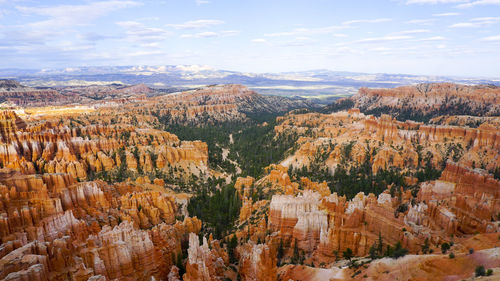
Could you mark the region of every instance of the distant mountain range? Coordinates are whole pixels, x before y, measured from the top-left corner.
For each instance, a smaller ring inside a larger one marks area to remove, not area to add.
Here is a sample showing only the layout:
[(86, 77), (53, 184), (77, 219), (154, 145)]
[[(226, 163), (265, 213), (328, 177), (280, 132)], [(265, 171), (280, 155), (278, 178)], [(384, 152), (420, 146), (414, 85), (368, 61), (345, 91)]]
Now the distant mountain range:
[(32, 87), (52, 87), (63, 86), (121, 84), (136, 84), (143, 83), (151, 87), (160, 88), (195, 88), (201, 86), (215, 84), (243, 84), (263, 94), (286, 96), (299, 96), (311, 99), (321, 103), (328, 103), (338, 98), (355, 94), (360, 87), (383, 88), (391, 88), (403, 85), (408, 85), (422, 83), (447, 82), (466, 84), (489, 84), (500, 85), (500, 78), (470, 78), (446, 76), (434, 76), (379, 73), (375, 74), (322, 70), (316, 70), (296, 72), (270, 73), (259, 74), (215, 69), (207, 66), (189, 65), (180, 65), (174, 66), (169, 65), (165, 66), (105, 66), (56, 69), (0, 69), (0, 78), (12, 78)]

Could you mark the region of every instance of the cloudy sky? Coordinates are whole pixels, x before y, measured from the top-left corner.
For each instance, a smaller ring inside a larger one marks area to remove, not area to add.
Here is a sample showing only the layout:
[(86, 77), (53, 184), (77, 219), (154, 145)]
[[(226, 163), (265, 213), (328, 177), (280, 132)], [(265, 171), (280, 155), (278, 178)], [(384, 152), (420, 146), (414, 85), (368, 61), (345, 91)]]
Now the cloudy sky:
[(121, 65), (166, 65), (189, 64), (208, 65), (221, 69), (257, 72), (276, 72), (321, 69), (345, 71), (500, 77), (500, 0), (367, 0), (363, 1), (311, 0), (169, 0), (162, 1), (142, 0), (99, 0), (67, 1), (0, 0), (0, 68), (58, 68), (80, 66)]

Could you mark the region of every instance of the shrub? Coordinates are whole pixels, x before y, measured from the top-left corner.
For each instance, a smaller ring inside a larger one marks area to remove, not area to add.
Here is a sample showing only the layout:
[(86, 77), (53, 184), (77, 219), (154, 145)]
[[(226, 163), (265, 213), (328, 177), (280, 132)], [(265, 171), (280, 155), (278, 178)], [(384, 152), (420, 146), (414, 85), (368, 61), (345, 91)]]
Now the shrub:
[(454, 253), (451, 252), (449, 255), (449, 257), (450, 259), (454, 259), (455, 257)]
[(486, 276), (491, 276), (493, 274), (493, 270), (492, 269), (488, 269), (486, 273)]
[(447, 250), (451, 249), (450, 248), (450, 245), (446, 242), (445, 242), (441, 244), (441, 249), (443, 254), (447, 252)]
[(481, 276), (485, 276), (486, 275), (486, 271), (484, 267), (485, 266), (480, 265), (482, 266), (477, 266), (475, 270), (475, 276), (477, 277)]
[(349, 248), (347, 248), (346, 251), (343, 252), (343, 256), (344, 258), (349, 260), (353, 257), (353, 253), (351, 249)]
[(408, 249), (403, 248), (400, 242), (398, 241), (394, 247), (392, 255), (392, 257), (397, 259), (397, 258), (405, 256), (408, 252)]
[(429, 242), (429, 238), (426, 238), (424, 242), (424, 245), (420, 246), (422, 247), (422, 251), (425, 255), (426, 254), (429, 252), (429, 246), (430, 248)]

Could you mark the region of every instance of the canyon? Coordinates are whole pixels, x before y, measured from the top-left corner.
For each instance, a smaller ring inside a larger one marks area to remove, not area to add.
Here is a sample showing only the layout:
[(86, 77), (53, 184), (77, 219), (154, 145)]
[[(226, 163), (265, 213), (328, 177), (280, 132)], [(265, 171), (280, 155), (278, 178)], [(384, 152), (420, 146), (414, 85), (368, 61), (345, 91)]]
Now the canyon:
[[(422, 84), (391, 89), (362, 89), (350, 99), (351, 108), (339, 108), (342, 102), (320, 109), (307, 100), (261, 95), (241, 85), (214, 85), (173, 93), (163, 92), (144, 85), (75, 86), (40, 89), (26, 87), (12, 80), (1, 80), (0, 95), (4, 102), (0, 118), (0, 280), (394, 280), (460, 280), (472, 278), (477, 267), (492, 269), (492, 281), (500, 276), (500, 127), (497, 87), (448, 84)], [(242, 142), (253, 140), (269, 150), (242, 146)], [(464, 114), (456, 115), (452, 107), (467, 104)], [(425, 118), (405, 118), (407, 112), (421, 112)], [(262, 169), (246, 165), (249, 161), (263, 165)], [(220, 149), (225, 157), (215, 155)]]

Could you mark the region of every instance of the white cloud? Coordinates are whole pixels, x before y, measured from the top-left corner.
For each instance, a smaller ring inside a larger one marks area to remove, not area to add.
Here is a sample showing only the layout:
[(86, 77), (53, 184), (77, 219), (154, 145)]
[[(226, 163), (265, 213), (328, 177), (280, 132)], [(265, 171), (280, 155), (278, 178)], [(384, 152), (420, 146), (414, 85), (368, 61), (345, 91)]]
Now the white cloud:
[[(112, 0), (108, 1), (88, 2), (78, 5), (61, 5), (37, 7), (38, 6), (16, 6), (15, 8), (19, 14), (19, 17), (29, 16), (38, 19), (35, 21), (26, 21), (21, 25), (13, 25), (5, 26), (0, 32), (0, 41), (4, 41), (4, 45), (9, 45), (13, 47), (28, 46), (34, 50), (41, 52), (40, 46), (44, 46), (48, 52), (57, 51), (59, 46), (57, 42), (64, 39), (68, 40), (73, 39), (85, 39), (86, 36), (91, 39), (98, 39), (99, 35), (81, 32), (80, 29), (87, 28), (97, 19), (115, 11), (121, 9), (139, 6), (143, 4), (136, 1), (125, 1)], [(85, 41), (82, 46), (89, 43)], [(105, 37), (100, 35), (101, 39)]]
[(497, 42), (496, 41), (500, 42), (500, 35), (495, 35), (497, 36), (490, 36), (482, 38), (483, 41), (493, 41)]
[(436, 20), (434, 19), (413, 19), (415, 20), (410, 20), (405, 22), (406, 24), (410, 24), (425, 25), (430, 25)]
[(375, 37), (362, 39), (354, 41), (353, 43), (374, 43), (381, 42), (394, 41), (398, 41), (410, 39), (415, 38), (411, 36), (403, 35), (398, 36), (396, 35), (387, 35), (389, 36)]
[(406, 3), (409, 4), (445, 4), (456, 3), (460, 3), (467, 2), (467, 0), (407, 0)]
[(154, 56), (162, 55), (166, 54), (162, 51), (135, 51), (137, 52), (131, 52), (126, 54), (129, 56), (134, 56), (132, 57), (143, 56), (151, 56), (156, 55)]
[(224, 24), (224, 21), (220, 20), (194, 20), (192, 21), (188, 21), (184, 23), (178, 24), (169, 24), (166, 26), (170, 26), (175, 28), (176, 29), (197, 29), (211, 27), (217, 25)]
[[(326, 34), (330, 33), (337, 32), (344, 29), (353, 28), (352, 25), (360, 23), (379, 23), (393, 21), (389, 18), (379, 18), (377, 19), (362, 19), (346, 21), (343, 22), (339, 25), (335, 25), (323, 27), (309, 28), (297, 28), (290, 31), (283, 32), (269, 33), (263, 35), (266, 37), (273, 37), (294, 36), (307, 36), (317, 34)], [(338, 36), (342, 38), (342, 35)]]
[(459, 8), (470, 8), (475, 6), (486, 5), (500, 5), (500, 0), (479, 0), (477, 1), (473, 1), (468, 3), (464, 3), (457, 6)]
[(262, 38), (257, 38), (252, 40), (251, 41), (251, 42), (258, 43), (267, 43), (267, 40)]
[(471, 19), (467, 22), (462, 22), (453, 24), (448, 27), (455, 28), (477, 28), (485, 26), (494, 24), (500, 22), (500, 17), (482, 17), (478, 18), (473, 18)]
[(86, 25), (90, 23), (94, 20), (107, 14), (112, 11), (124, 8), (132, 7), (141, 5), (141, 2), (131, 1), (121, 1), (114, 0), (110, 1), (92, 2), (84, 5), (61, 5), (49, 7), (33, 7), (17, 6), (16, 9), (23, 13), (33, 15), (31, 14), (47, 17), (49, 18), (46, 20), (30, 23), (27, 25), (34, 27), (48, 29), (56, 28), (58, 29), (81, 25)]
[(184, 38), (201, 38), (220, 37), (225, 37), (234, 36), (240, 33), (240, 31), (234, 30), (225, 30), (227, 31), (222, 31), (218, 32), (210, 31), (202, 32), (191, 34), (183, 34), (179, 37)]
[(213, 37), (217, 37), (218, 34), (215, 32), (199, 32), (201, 33), (189, 34), (183, 34), (179, 37), (184, 38), (202, 38)]
[(370, 49), (373, 51), (384, 52), (385, 52), (393, 50), (392, 48), (384, 47), (378, 47)]
[(234, 36), (238, 35), (241, 32), (238, 30), (224, 30), (226, 31), (221, 31), (220, 34), (225, 37)]
[(298, 36), (300, 37), (296, 37), (290, 41), (282, 42), (279, 44), (280, 46), (291, 47), (304, 46), (309, 45), (315, 41), (308, 37), (304, 36)]
[(443, 13), (433, 14), (433, 16), (438, 17), (442, 17), (457, 16), (462, 14), (455, 12), (449, 12), (447, 13)]
[(409, 0), (405, 2), (408, 4), (443, 4), (458, 3), (467, 2), (467, 0)]
[(414, 29), (412, 30), (407, 30), (396, 32), (392, 33), (394, 34), (401, 35), (413, 34), (422, 33), (427, 33), (431, 31), (427, 29)]
[(379, 18), (377, 19), (362, 19), (346, 21), (342, 22), (342, 25), (349, 25), (361, 23), (379, 23), (392, 21), (392, 19), (388, 18)]
[(141, 46), (148, 47), (154, 46), (156, 45), (151, 43), (155, 43), (164, 40), (167, 36), (171, 35), (171, 33), (161, 28), (153, 27), (147, 27), (143, 24), (135, 21), (125, 21), (115, 23), (126, 30), (127, 39), (134, 42), (138, 42), (144, 44)]
[(500, 17), (479, 17), (477, 18), (472, 18), (471, 21), (484, 23), (487, 24), (491, 24), (496, 23), (500, 21)]
[(473, 27), (471, 28), (481, 27), (481, 24), (479, 23), (463, 22), (462, 23), (458, 23), (450, 25), (449, 27), (452, 28), (464, 28)]
[(205, 4), (209, 4), (210, 2), (211, 1), (203, 0), (195, 0), (196, 5), (201, 6), (199, 5)]
[(415, 41), (424, 41), (422, 42), (429, 41), (439, 41), (446, 40), (446, 38), (441, 36), (435, 36), (426, 38), (418, 39)]
[(264, 36), (269, 37), (275, 37), (288, 36), (292, 36), (297, 34), (306, 32), (309, 29), (305, 29), (301, 28), (302, 29), (296, 29), (288, 32), (284, 32), (270, 33), (264, 34)]

